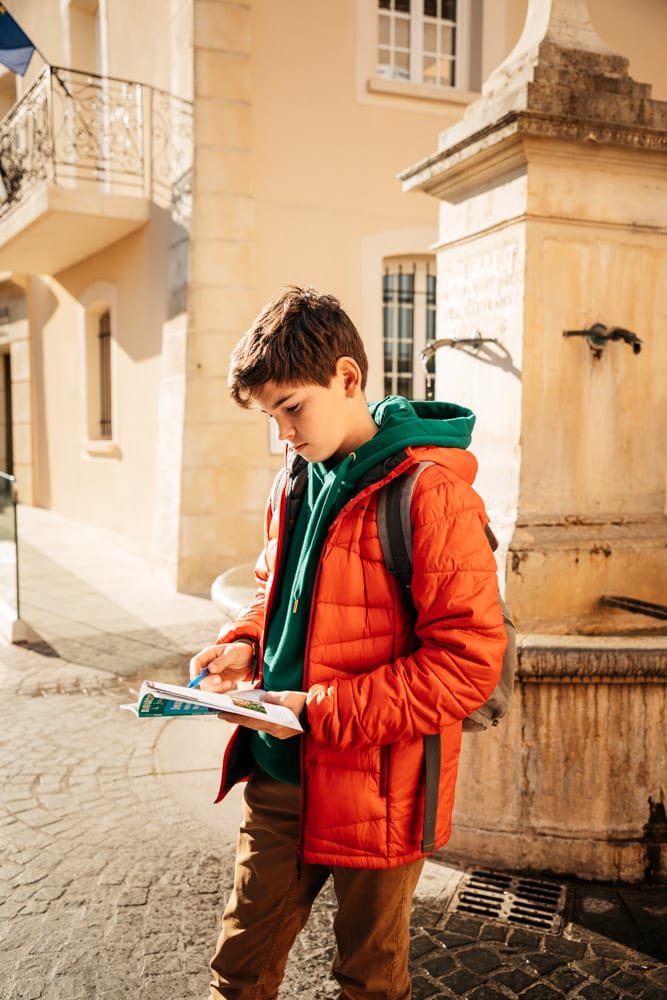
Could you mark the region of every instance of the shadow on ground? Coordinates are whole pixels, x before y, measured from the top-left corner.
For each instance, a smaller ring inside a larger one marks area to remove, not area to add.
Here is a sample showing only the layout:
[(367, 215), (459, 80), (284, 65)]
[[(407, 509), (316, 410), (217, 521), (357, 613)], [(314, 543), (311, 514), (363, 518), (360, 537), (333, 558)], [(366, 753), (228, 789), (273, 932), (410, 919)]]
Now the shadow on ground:
[(198, 649), (214, 641), (220, 623), (219, 619), (152, 628), (143, 621), (26, 542), (22, 542), (20, 572), (21, 619), (32, 629), (37, 638), (22, 644), (45, 657), (58, 657), (70, 663), (97, 668), (128, 678), (151, 676), (155, 679), (183, 680), (187, 678), (189, 657)]

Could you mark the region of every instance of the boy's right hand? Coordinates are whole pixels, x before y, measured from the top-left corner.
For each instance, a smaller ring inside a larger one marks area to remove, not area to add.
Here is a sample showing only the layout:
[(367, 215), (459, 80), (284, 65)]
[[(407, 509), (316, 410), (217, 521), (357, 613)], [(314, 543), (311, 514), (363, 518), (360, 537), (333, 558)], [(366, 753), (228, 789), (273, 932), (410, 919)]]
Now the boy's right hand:
[(191, 680), (199, 675), (206, 667), (210, 674), (202, 680), (199, 686), (205, 690), (224, 693), (237, 687), (239, 683), (245, 679), (249, 673), (253, 654), (252, 646), (245, 642), (233, 642), (207, 647), (191, 658), (189, 670)]

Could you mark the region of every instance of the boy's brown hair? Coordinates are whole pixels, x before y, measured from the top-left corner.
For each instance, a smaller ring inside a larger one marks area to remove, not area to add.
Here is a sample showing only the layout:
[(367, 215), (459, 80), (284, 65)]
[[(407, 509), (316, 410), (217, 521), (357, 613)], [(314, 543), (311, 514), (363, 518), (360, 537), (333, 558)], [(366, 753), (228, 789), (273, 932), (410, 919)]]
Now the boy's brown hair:
[(228, 382), (229, 393), (238, 405), (249, 408), (255, 395), (266, 383), (328, 386), (336, 373), (336, 363), (343, 355), (353, 358), (359, 366), (362, 377), (361, 388), (365, 388), (368, 369), (368, 362), (363, 343), (357, 329), (334, 296), (318, 293), (315, 289), (290, 286), (274, 300), (266, 305), (231, 354)]

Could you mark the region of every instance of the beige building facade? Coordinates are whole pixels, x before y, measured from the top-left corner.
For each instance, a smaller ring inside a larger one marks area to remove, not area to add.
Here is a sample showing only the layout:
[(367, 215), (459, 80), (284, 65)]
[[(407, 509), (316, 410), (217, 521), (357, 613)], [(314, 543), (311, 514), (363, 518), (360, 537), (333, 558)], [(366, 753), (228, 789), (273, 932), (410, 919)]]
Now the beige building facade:
[[(397, 174), (431, 153), (439, 134), (458, 123), (490, 74), (515, 45), (525, 20), (527, 0), (459, 0), (459, 4), (379, 0), (227, 2), (223, 0), (171, 0), (167, 18), (155, 0), (136, 0), (129, 32), (126, 5), (117, 0), (79, 0), (46, 8), (37, 0), (26, 0), (14, 14), (52, 64), (49, 69), (36, 54), (24, 79), (5, 71), (0, 80), (2, 198), (0, 209), (0, 345), (5, 369), (4, 463), (17, 479), (20, 500), (104, 527), (145, 558), (179, 590), (205, 594), (218, 573), (254, 557), (260, 541), (263, 503), (281, 455), (263, 418), (238, 411), (227, 398), (225, 382), (228, 353), (264, 303), (288, 283), (313, 285), (336, 293), (362, 330), (371, 362), (370, 398), (399, 390), (418, 397), (435, 389), (419, 363), (419, 352), (436, 337), (435, 299), (446, 295), (447, 274), (437, 274), (438, 203), (424, 192), (403, 193)], [(653, 97), (667, 99), (667, 72), (660, 43), (667, 27), (667, 11), (660, 0), (636, 0), (629, 33), (626, 13), (614, 0), (590, 0), (591, 19), (606, 44), (629, 57), (633, 78), (653, 84)], [(467, 386), (438, 377), (437, 392), (466, 403)], [(493, 477), (484, 480), (485, 500), (494, 507)], [(489, 436), (493, 414), (485, 413), (480, 432)]]

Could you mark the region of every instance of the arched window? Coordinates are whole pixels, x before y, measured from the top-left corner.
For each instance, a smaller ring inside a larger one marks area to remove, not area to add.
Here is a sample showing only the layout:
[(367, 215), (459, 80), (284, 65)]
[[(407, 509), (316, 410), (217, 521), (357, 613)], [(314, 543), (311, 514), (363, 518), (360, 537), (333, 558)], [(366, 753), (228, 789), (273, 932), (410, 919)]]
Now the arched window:
[(411, 399), (433, 398), (433, 380), (434, 360), (430, 358), (427, 369), (423, 366), (420, 356), (422, 350), (435, 340), (436, 300), (435, 258), (430, 256), (417, 257), (393, 257), (384, 259), (383, 290), (383, 349), (384, 393), (401, 395)]
[(106, 283), (100, 283), (90, 288), (81, 301), (83, 308), (82, 340), (83, 384), (83, 410), (84, 434), (88, 453), (100, 457), (118, 457), (115, 405), (116, 392), (115, 379), (116, 356), (114, 335), (115, 295), (114, 288)]

